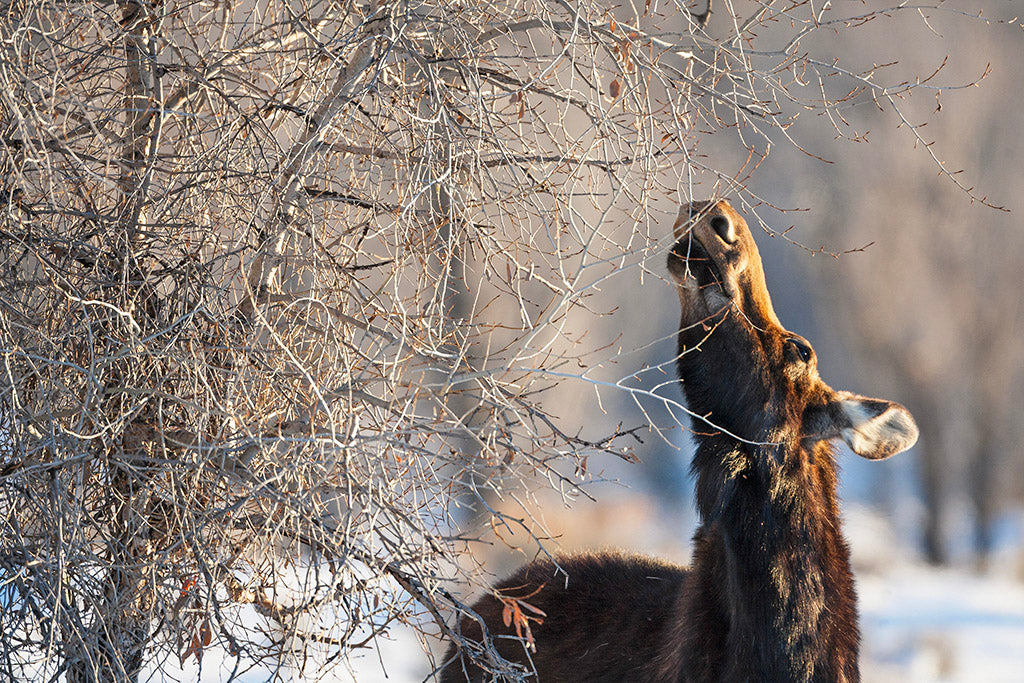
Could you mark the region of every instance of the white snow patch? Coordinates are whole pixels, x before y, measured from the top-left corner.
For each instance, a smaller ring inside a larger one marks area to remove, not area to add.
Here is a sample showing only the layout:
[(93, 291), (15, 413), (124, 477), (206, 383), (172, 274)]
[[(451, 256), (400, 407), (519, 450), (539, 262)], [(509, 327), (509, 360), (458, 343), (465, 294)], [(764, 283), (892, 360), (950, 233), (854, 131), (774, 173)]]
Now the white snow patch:
[[(999, 545), (989, 574), (977, 574), (965, 568), (937, 569), (924, 563), (888, 517), (863, 506), (846, 504), (843, 525), (852, 549), (860, 605), (862, 642), (861, 658), (862, 678), (867, 683), (1024, 683), (1024, 586), (1020, 572), (1010, 570), (1021, 565), (1021, 539), (1024, 515), (1009, 517), (998, 528)], [(431, 664), (412, 628), (393, 623), (388, 637), (377, 640), (376, 648), (353, 654), (348, 671), (338, 666), (323, 681), (350, 683), (428, 683)], [(193, 659), (176, 672), (173, 663), (149, 681), (195, 680), (204, 683), (226, 680), (226, 665), (212, 648), (204, 658), (201, 677)], [(308, 671), (306, 676), (282, 670), (280, 681), (313, 681), (319, 678)], [(243, 677), (246, 683), (270, 680), (266, 668)], [(654, 555), (673, 555), (664, 548), (649, 548)], [(436, 653), (444, 646), (432, 641)]]
[(1024, 682), (1024, 584), (1007, 578), (979, 576), (963, 570), (939, 569), (917, 564), (891, 566), (884, 574), (859, 575), (858, 580), (863, 640), (862, 665), (864, 681), (886, 681), (899, 680), (903, 683), (932, 681), (1006, 683)]

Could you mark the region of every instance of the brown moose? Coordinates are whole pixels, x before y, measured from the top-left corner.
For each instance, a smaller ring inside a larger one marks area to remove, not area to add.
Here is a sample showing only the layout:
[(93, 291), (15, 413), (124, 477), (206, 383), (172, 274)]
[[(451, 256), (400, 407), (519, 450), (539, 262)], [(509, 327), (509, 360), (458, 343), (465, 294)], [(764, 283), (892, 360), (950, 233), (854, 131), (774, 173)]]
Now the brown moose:
[[(899, 404), (831, 389), (818, 376), (815, 354), (806, 340), (782, 327), (772, 307), (757, 247), (744, 219), (725, 201), (695, 203), (683, 208), (674, 228), (675, 241), (667, 263), (682, 305), (677, 364), (682, 388), (694, 419), (696, 498), (700, 519), (692, 567), (686, 568), (640, 556), (606, 553), (558, 557), (526, 565), (477, 602), (457, 627), (466, 640), (482, 642), (481, 620), (502, 657), (535, 672), (538, 683), (570, 682), (795, 681), (859, 681), (857, 608), (848, 548), (840, 531), (833, 440), (839, 437), (864, 459), (883, 459), (913, 446), (919, 432), (909, 412)], [(444, 683), (490, 680), (491, 676), (454, 645), (450, 646), (440, 680)], [(519, 623), (521, 637), (502, 619), (511, 612)]]

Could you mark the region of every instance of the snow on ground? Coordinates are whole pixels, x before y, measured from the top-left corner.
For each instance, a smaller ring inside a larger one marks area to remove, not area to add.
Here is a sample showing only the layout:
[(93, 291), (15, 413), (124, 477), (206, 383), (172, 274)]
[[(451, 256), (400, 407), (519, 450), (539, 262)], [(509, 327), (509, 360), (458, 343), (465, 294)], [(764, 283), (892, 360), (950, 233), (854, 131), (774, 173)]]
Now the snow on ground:
[[(965, 568), (934, 568), (919, 560), (907, 539), (900, 539), (889, 520), (870, 509), (848, 504), (843, 522), (853, 553), (861, 616), (863, 680), (868, 683), (1024, 683), (1024, 565), (1019, 533), (1009, 534), (1011, 541), (984, 575)], [(339, 666), (326, 681), (345, 683), (418, 683), (429, 680), (430, 664), (413, 632), (395, 626), (387, 638), (354, 656), (349, 671)], [(194, 662), (190, 662), (176, 675), (168, 675), (164, 680), (222, 681), (224, 669), (216, 665), (213, 651), (204, 656), (203, 676), (195, 677)], [(665, 557), (676, 557), (680, 551), (659, 543), (657, 534), (650, 535), (653, 548), (634, 548)], [(599, 528), (600, 536), (621, 542), (612, 517), (588, 526)], [(660, 514), (649, 519), (626, 515), (626, 527), (651, 529), (654, 519), (666, 520), (672, 516)], [(309, 671), (304, 677), (293, 670), (276, 680), (297, 682), (317, 680)], [(266, 673), (251, 672), (244, 677), (247, 683), (270, 680)], [(1024, 528), (1024, 513), (1014, 524), (1014, 529)], [(619, 509), (630, 509), (627, 503), (619, 501)]]
[[(857, 573), (862, 635), (862, 674), (866, 683), (1024, 683), (1024, 582), (1007, 577), (981, 576), (960, 569), (937, 569), (915, 561), (901, 561), (879, 572)], [(380, 656), (387, 663), (387, 678), (381, 673), (380, 666), (370, 654), (356, 665), (354, 678), (338, 678), (346, 683), (420, 683), (428, 674), (425, 656), (412, 636), (395, 632), (396, 639), (382, 644)]]
[[(989, 573), (979, 574), (965, 568), (933, 568), (919, 559), (908, 539), (900, 539), (891, 521), (869, 508), (851, 504), (844, 515), (844, 526), (853, 550), (861, 615), (863, 680), (868, 683), (1024, 683), (1024, 580), (1018, 570), (1023, 559), (1018, 538), (1012, 534), (1013, 545), (997, 557)], [(423, 681), (429, 672), (425, 658), (414, 639), (396, 632), (396, 640), (382, 646), (381, 656), (388, 665), (389, 678), (384, 678), (378, 666), (365, 659), (353, 679), (359, 683), (411, 683)], [(607, 521), (598, 525), (604, 535), (614, 533)], [(649, 549), (653, 554), (674, 555), (665, 547)]]
[(1024, 583), (1007, 578), (979, 576), (963, 570), (931, 568), (916, 563), (892, 566), (885, 574), (858, 575), (863, 642), (862, 665), (864, 681), (914, 683), (935, 682), (1024, 683)]
[[(1016, 530), (1024, 519), (1022, 514), (1006, 525), (1002, 547), (997, 550), (987, 572), (979, 573), (962, 566), (941, 569), (925, 564), (913, 549), (912, 539), (900, 537), (893, 522), (872, 509), (852, 504), (844, 512), (844, 529), (851, 546), (859, 598), (862, 639), (862, 676), (867, 683), (898, 681), (905, 683), (955, 682), (988, 683), (1024, 683), (1024, 576), (1019, 571), (1024, 556)], [(970, 559), (961, 555), (958, 561), (967, 566)]]
[[(880, 574), (858, 574), (863, 641), (862, 670), (864, 683), (1024, 683), (1024, 583), (1008, 578), (979, 576), (965, 570), (937, 569), (918, 563), (901, 563)], [(388, 665), (389, 678), (385, 678), (376, 662), (365, 659), (356, 669), (356, 677), (343, 680), (361, 683), (419, 683), (427, 674), (426, 661), (415, 640), (407, 635), (396, 634), (397, 640), (382, 645), (382, 657)]]

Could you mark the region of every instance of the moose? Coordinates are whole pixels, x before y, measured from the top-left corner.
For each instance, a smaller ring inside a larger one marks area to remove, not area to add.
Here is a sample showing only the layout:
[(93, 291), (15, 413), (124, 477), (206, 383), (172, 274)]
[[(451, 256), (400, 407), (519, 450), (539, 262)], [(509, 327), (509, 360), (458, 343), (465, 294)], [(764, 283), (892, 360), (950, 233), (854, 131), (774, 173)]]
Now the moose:
[[(676, 367), (691, 416), (696, 449), (692, 464), (700, 524), (695, 536), (692, 567), (686, 568), (643, 556), (602, 552), (541, 559), (523, 567), (478, 601), (455, 627), (465, 642), (482, 643), (487, 631), (502, 659), (521, 664), (538, 683), (579, 681), (638, 682), (717, 681), (858, 681), (858, 616), (848, 548), (840, 529), (834, 439), (842, 439), (856, 455), (876, 461), (906, 450), (916, 442), (918, 429), (908, 410), (896, 403), (831, 389), (818, 375), (816, 355), (806, 340), (784, 328), (773, 310), (757, 246), (745, 221), (726, 200), (694, 203), (683, 207), (673, 229), (675, 242), (668, 256), (668, 268), (682, 306)], [(444, 683), (490, 680), (492, 675), (455, 643), (448, 650), (440, 680)]]

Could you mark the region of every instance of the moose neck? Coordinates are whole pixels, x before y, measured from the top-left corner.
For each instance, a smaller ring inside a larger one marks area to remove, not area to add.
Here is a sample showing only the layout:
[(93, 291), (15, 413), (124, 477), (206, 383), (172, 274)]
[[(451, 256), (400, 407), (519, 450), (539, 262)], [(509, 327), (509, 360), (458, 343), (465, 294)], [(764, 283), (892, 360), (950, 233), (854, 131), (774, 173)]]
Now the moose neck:
[(701, 437), (693, 465), (697, 480), (697, 501), (703, 523), (697, 539), (707, 546), (697, 558), (696, 572), (715, 575), (708, 578), (722, 590), (717, 607), (727, 626), (724, 663), (742, 669), (726, 672), (728, 680), (857, 680), (857, 626), (855, 600), (847, 548), (841, 536), (835, 496), (835, 474), (832, 453), (826, 443), (808, 453), (793, 438), (766, 445), (745, 444), (720, 434)]

